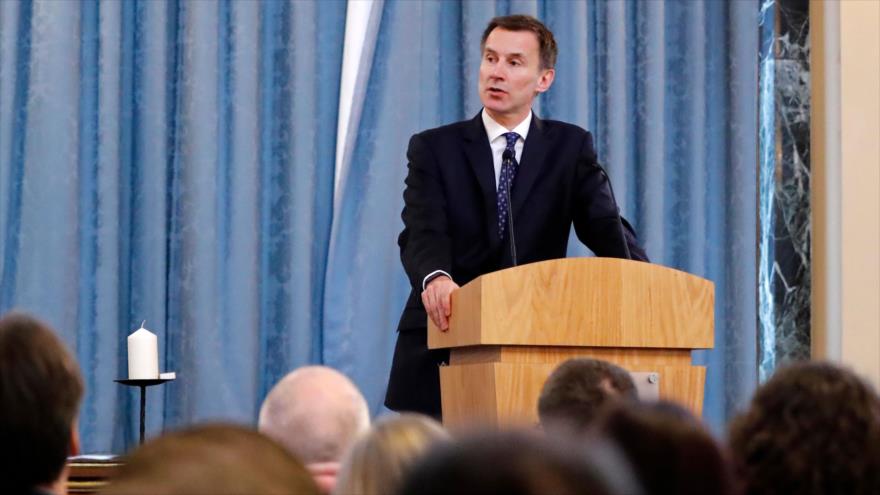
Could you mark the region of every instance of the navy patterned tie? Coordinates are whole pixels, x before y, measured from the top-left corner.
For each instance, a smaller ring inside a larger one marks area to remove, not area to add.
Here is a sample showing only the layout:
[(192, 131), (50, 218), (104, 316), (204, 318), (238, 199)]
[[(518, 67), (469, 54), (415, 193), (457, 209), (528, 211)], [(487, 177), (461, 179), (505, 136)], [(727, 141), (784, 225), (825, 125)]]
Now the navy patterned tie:
[(516, 132), (509, 132), (502, 135), (507, 139), (507, 145), (502, 157), (502, 163), (499, 180), (497, 195), (498, 229), (500, 238), (504, 239), (508, 216), (508, 211), (511, 202), (508, 196), (508, 192), (512, 190), (518, 167), (515, 151), (515, 145), (520, 137)]

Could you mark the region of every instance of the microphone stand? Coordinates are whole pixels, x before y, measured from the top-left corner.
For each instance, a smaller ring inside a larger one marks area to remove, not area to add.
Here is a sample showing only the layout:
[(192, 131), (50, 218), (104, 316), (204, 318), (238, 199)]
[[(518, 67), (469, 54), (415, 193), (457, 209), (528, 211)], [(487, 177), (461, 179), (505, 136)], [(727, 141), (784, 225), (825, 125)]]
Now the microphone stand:
[[(508, 204), (507, 212), (508, 228), (510, 240), (510, 249), (513, 267), (518, 266), (514, 230), (512, 208), (511, 181), (509, 177), (505, 183), (505, 187), (507, 196)], [(514, 159), (513, 154), (510, 150), (506, 149), (502, 156), (502, 160)]]

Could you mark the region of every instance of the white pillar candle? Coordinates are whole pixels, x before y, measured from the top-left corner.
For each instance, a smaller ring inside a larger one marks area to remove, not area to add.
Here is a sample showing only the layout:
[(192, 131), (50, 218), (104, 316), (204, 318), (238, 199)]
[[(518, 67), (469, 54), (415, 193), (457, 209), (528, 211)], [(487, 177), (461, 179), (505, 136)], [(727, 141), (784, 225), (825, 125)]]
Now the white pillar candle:
[(129, 379), (157, 379), (159, 375), (158, 366), (158, 353), (157, 336), (148, 330), (144, 328), (144, 322), (141, 327), (127, 338), (128, 352), (128, 361)]

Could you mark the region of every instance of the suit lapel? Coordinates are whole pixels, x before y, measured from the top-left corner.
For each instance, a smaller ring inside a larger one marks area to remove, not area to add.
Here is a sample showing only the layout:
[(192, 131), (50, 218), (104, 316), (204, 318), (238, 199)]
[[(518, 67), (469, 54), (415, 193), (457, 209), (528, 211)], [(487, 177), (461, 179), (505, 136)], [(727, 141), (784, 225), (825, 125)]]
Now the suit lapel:
[(514, 182), (514, 186), (511, 192), (512, 198), (511, 202), (513, 215), (515, 221), (539, 175), (542, 169), (548, 149), (548, 141), (544, 123), (534, 114), (523, 150), (517, 175)]
[(470, 165), (474, 172), (483, 194), (484, 207), (489, 238), (491, 247), (495, 248), (500, 241), (497, 230), (497, 199), (495, 183), (495, 174), (491, 149), (480, 112), (471, 121), (467, 123), (463, 133), (465, 142), (464, 150)]

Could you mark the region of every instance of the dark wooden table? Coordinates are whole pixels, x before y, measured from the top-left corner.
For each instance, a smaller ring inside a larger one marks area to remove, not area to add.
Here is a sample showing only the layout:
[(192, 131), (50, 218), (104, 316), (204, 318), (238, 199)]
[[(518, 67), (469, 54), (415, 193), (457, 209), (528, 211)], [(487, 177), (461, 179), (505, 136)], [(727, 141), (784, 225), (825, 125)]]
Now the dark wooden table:
[(107, 481), (122, 464), (118, 459), (107, 460), (83, 459), (72, 459), (67, 463), (70, 469), (67, 486), (68, 493), (73, 494), (94, 494), (107, 484)]

